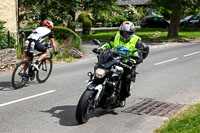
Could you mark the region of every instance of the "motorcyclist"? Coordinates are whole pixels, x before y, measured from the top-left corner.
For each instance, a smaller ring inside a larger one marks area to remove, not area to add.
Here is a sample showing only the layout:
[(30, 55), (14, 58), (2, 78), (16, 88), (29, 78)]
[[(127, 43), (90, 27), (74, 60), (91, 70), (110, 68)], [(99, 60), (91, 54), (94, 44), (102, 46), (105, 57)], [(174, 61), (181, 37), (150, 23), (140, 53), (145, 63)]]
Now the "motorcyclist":
[[(125, 56), (128, 56), (133, 54), (138, 56), (139, 57), (137, 60), (131, 59), (128, 61), (126, 61), (127, 64), (132, 66), (135, 66), (140, 63), (144, 61), (142, 60), (148, 55), (149, 49), (148, 45), (142, 42), (140, 37), (139, 37), (134, 34), (135, 32), (135, 27), (133, 23), (129, 21), (124, 21), (120, 26), (119, 30), (109, 41), (98, 48), (93, 50), (95, 51), (102, 50), (104, 51), (108, 49), (112, 49), (113, 48), (115, 52), (117, 52)], [(136, 75), (135, 69), (137, 68), (135, 67), (133, 67), (132, 70), (128, 69), (129, 68), (124, 68), (124, 73), (122, 76), (122, 80), (120, 96), (120, 107), (124, 107), (126, 103), (126, 98), (130, 96), (130, 93), (131, 79), (134, 79)]]
[[(41, 27), (36, 28), (27, 38), (27, 39), (26, 43), (28, 44), (34, 42), (35, 44), (34, 49), (35, 49), (40, 52), (42, 52), (42, 53), (33, 65), (36, 69), (37, 70), (39, 70), (38, 66), (41, 61), (49, 54), (49, 51), (47, 47), (43, 45), (42, 44), (43, 41), (47, 39), (50, 39), (50, 42), (54, 51), (54, 54), (57, 54), (56, 49), (56, 45), (54, 40), (54, 36), (51, 31), (51, 30), (53, 27), (53, 22), (46, 20), (43, 22), (43, 26)], [(33, 53), (27, 52), (27, 54), (26, 54), (27, 56), (26, 58), (29, 62), (31, 59), (31, 57)]]

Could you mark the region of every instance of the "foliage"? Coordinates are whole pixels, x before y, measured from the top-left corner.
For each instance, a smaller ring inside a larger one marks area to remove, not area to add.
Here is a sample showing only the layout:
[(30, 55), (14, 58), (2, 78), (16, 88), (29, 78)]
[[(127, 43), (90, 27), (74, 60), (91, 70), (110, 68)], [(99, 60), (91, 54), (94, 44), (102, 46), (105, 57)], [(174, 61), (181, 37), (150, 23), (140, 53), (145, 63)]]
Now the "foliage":
[(161, 6), (157, 12), (156, 10), (156, 13), (161, 15), (165, 18), (163, 19), (170, 20), (170, 16), (171, 18), (172, 11), (169, 10), (162, 7)]
[(21, 18), (24, 19), (24, 18), (29, 21), (29, 24), (36, 24), (35, 21), (39, 22), (37, 26), (46, 19), (53, 21), (55, 25), (68, 25), (68, 26), (73, 23), (73, 20), (74, 12), (80, 10), (80, 8), (79, 3), (75, 2), (78, 0), (73, 1), (53, 0), (20, 0), (20, 7), (21, 13), (23, 12), (25, 13), (20, 15), (22, 16), (26, 16)]
[(171, 20), (170, 26), (168, 32), (168, 37), (178, 37), (179, 27), (181, 17), (187, 12), (188, 13), (192, 13), (198, 12), (196, 11), (200, 9), (200, 0), (163, 0), (151, 0), (151, 5), (155, 8), (159, 8), (161, 7), (172, 12), (171, 16)]
[(172, 118), (164, 125), (160, 128), (155, 131), (155, 133), (199, 133), (200, 131), (200, 124), (199, 126), (200, 118), (200, 104), (195, 104), (197, 105), (193, 105), (183, 112), (177, 116)]
[(125, 17), (130, 21), (134, 22), (136, 24), (134, 25), (139, 25), (141, 19), (145, 16), (144, 9), (143, 7), (137, 7), (137, 8), (132, 5), (129, 5), (129, 7), (128, 5), (124, 11), (125, 13)]
[(113, 1), (113, 2), (109, 4), (107, 3), (105, 4), (107, 5), (102, 8), (96, 7), (98, 8), (94, 8), (92, 9), (93, 19), (94, 17), (93, 23), (95, 24), (99, 22), (100, 22), (104, 25), (102, 26), (107, 26), (109, 24), (113, 24), (115, 20), (113, 16), (120, 15), (124, 16), (124, 14), (123, 9), (118, 6), (116, 2)]
[(160, 7), (160, 10), (173, 11), (177, 11), (181, 17), (186, 13), (192, 15), (190, 14), (194, 14), (198, 12), (200, 8), (198, 5), (200, 4), (200, 1), (198, 0), (170, 0), (166, 1), (160, 0), (152, 0), (151, 4), (152, 4), (153, 7)]
[(64, 40), (65, 41), (59, 43), (58, 46), (58, 53), (56, 57), (57, 60), (59, 60), (68, 61), (66, 62), (73, 60), (73, 58), (81, 58), (83, 55), (83, 53), (76, 48), (71, 45), (71, 41), (68, 40), (70, 39), (68, 39)]
[[(0, 22), (0, 49), (4, 49), (8, 48), (8, 31), (4, 26), (4, 24), (7, 22), (1, 21)], [(10, 45), (12, 46), (9, 46), (13, 48), (16, 41), (13, 36), (14, 35), (10, 34)]]
[[(114, 3), (113, 0), (98, 0), (99, 1), (93, 0), (75, 0), (71, 1), (67, 0), (19, 0), (20, 6), (20, 20), (24, 20), (24, 19), (28, 20), (30, 25), (33, 24), (37, 24), (38, 27), (40, 23), (46, 19), (53, 21), (55, 25), (61, 25), (66, 26), (71, 28), (76, 26), (77, 24), (75, 21), (75, 12), (78, 11), (82, 11), (93, 8), (97, 12), (101, 10), (103, 10)], [(37, 23), (34, 22), (37, 21)]]
[(130, 5), (123, 11), (125, 12), (125, 16), (129, 21), (133, 21), (136, 16), (139, 16), (139, 14), (134, 6)]
[(92, 26), (92, 21), (90, 15), (86, 12), (82, 12), (79, 16), (77, 21), (82, 23), (83, 31), (83, 33), (84, 35), (87, 31), (89, 34)]
[[(164, 29), (154, 28), (143, 28), (139, 29), (136, 29), (136, 33), (135, 34), (141, 37), (143, 42), (161, 42), (165, 41), (169, 42), (174, 41), (180, 41), (182, 42), (198, 38), (200, 38), (200, 29), (194, 28), (193, 29), (189, 28), (184, 29), (180, 29), (180, 35), (179, 37), (169, 38), (167, 36), (167, 31), (163, 30)], [(82, 39), (86, 40), (90, 40), (97, 39), (102, 41), (106, 41), (110, 39), (118, 30), (117, 29), (115, 30), (108, 30), (96, 31), (92, 34), (94, 35), (84, 35), (83, 34)], [(155, 37), (154, 36), (158, 33), (160, 33), (160, 35)], [(153, 40), (152, 37), (154, 37)]]
[[(114, 30), (109, 30), (95, 31), (94, 34), (89, 36), (90, 35), (84, 35), (83, 34), (82, 39), (89, 40), (97, 39), (102, 41), (106, 41), (108, 40), (117, 33), (118, 29)], [(152, 36), (158, 32), (162, 30), (158, 28), (155, 29), (151, 28), (143, 28), (141, 29), (136, 29), (136, 33), (135, 34), (141, 37), (143, 41), (146, 41), (147, 40)]]
[(54, 33), (56, 40), (64, 40), (68, 38), (68, 39), (73, 40), (77, 40), (77, 42), (79, 45), (79, 47), (82, 43), (82, 41), (79, 35), (78, 35), (73, 31), (72, 30), (65, 27), (59, 26), (54, 26), (54, 28), (52, 30), (53, 34)]
[(125, 21), (128, 20), (126, 18), (121, 15), (118, 15), (114, 17), (114, 20), (113, 25), (118, 27), (119, 26)]

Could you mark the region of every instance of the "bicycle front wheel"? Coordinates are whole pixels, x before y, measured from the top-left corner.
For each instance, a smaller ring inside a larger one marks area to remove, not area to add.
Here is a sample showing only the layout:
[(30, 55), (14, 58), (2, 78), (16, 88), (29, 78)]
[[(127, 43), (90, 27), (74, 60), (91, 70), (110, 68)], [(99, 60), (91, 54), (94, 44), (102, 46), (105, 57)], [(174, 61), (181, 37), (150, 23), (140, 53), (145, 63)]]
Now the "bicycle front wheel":
[(29, 62), (25, 60), (17, 64), (12, 74), (12, 77), (11, 82), (14, 89), (18, 89), (23, 87), (26, 83), (28, 80), (28, 76), (29, 78), (28, 73), (28, 68)]
[(52, 69), (52, 62), (51, 58), (46, 58), (42, 60), (39, 66), (39, 71), (37, 71), (36, 76), (38, 82), (41, 83), (45, 82), (49, 77), (51, 73)]

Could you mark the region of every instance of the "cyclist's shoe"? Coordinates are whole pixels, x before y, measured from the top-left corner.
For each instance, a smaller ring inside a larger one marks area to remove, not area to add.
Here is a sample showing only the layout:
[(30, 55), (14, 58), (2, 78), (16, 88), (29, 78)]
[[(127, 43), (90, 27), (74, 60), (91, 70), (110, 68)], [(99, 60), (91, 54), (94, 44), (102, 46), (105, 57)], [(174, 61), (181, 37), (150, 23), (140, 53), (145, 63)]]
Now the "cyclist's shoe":
[(36, 69), (34, 70), (39, 71), (39, 64), (32, 64), (32, 66)]

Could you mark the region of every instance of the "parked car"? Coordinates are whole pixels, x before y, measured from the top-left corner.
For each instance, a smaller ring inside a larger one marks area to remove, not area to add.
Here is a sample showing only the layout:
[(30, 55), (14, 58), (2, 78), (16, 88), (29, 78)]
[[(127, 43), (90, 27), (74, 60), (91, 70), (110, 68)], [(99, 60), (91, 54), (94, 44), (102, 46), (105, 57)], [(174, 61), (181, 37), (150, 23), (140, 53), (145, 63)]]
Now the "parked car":
[(183, 19), (180, 20), (180, 26), (194, 26), (198, 24), (200, 24), (200, 14), (196, 16), (192, 15), (188, 16)]
[(141, 28), (165, 28), (169, 27), (169, 22), (165, 20), (161, 17), (155, 16), (147, 16), (142, 19), (140, 24)]

